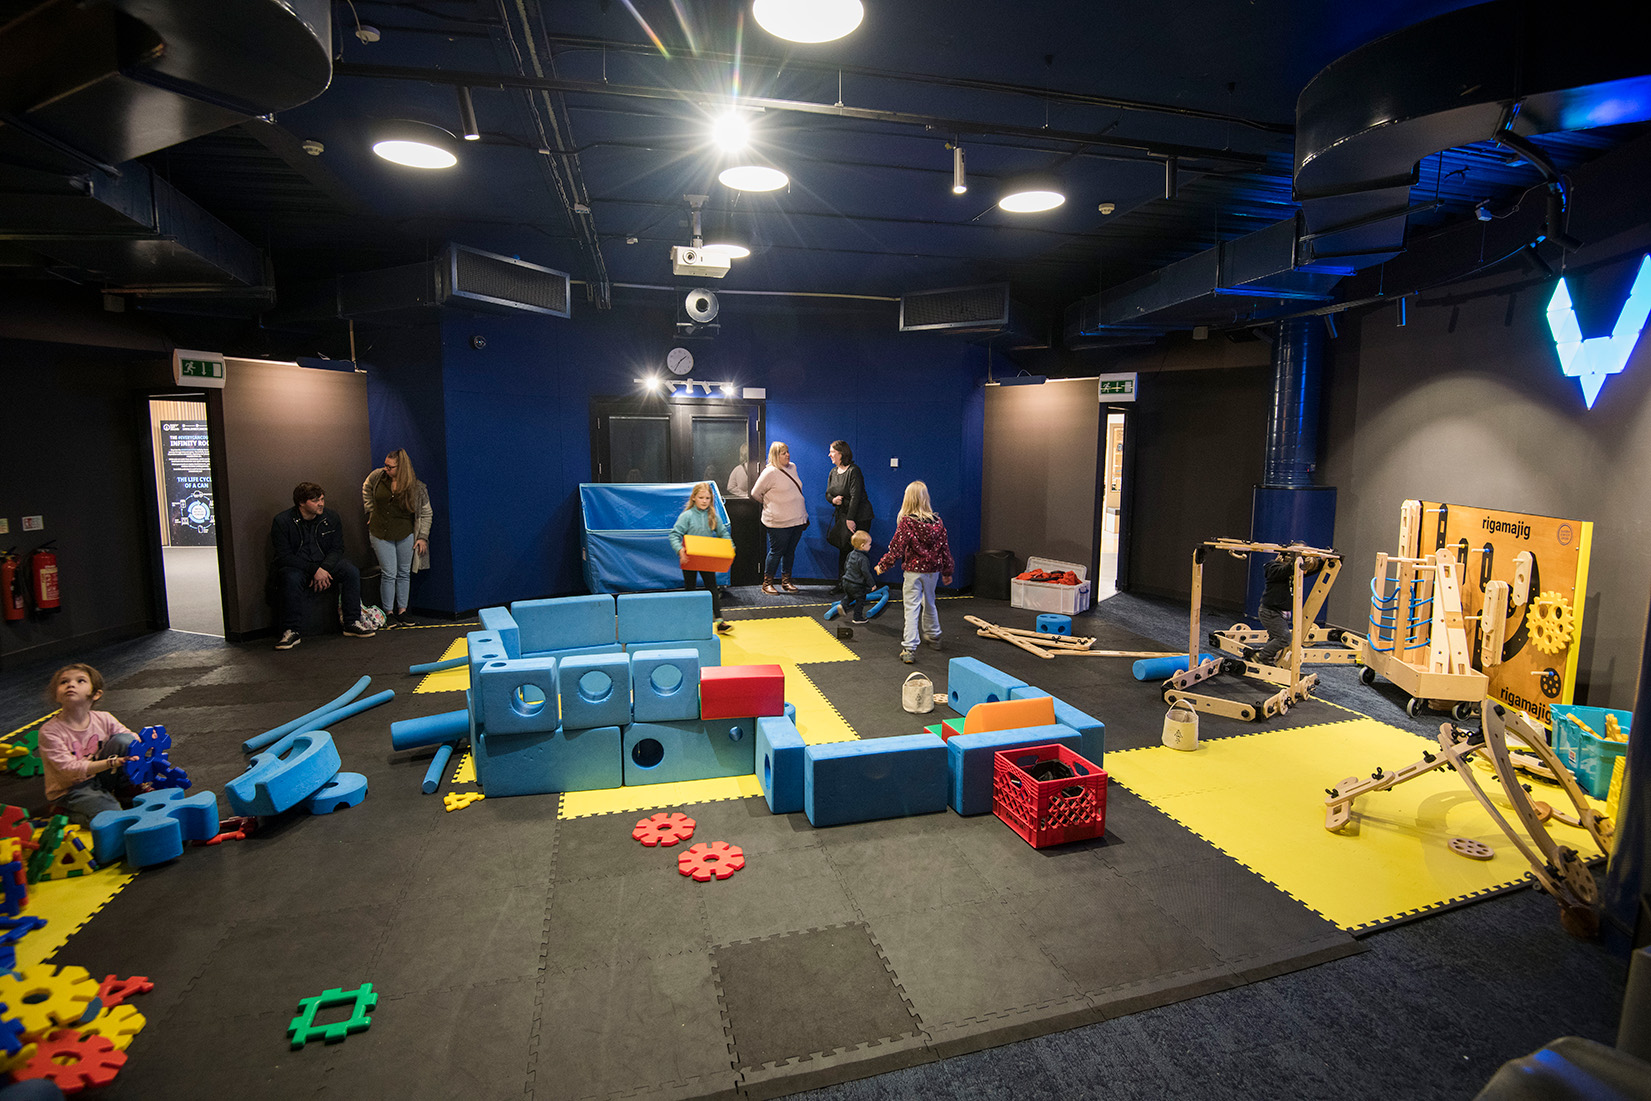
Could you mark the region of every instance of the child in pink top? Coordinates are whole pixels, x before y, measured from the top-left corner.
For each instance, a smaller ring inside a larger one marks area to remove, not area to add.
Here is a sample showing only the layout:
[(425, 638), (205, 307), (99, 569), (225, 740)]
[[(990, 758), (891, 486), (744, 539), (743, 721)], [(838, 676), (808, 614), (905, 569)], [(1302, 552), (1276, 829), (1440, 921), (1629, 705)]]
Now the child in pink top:
[(78, 662), (59, 669), (50, 680), (45, 693), (62, 711), (40, 727), (39, 754), (43, 764), (47, 798), (76, 824), (87, 825), (101, 811), (122, 809), (115, 792), (127, 786), (122, 766), (136, 757), (127, 756), (138, 737), (111, 714), (91, 709), (103, 693), (103, 680), (97, 669)]

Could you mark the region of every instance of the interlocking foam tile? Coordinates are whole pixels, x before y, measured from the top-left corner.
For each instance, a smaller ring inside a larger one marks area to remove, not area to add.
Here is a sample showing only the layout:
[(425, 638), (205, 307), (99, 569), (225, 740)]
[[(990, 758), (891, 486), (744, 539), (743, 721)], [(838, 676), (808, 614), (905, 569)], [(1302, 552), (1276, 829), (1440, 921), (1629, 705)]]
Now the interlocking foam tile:
[(667, 807), (674, 808), (689, 804), (736, 799), (763, 795), (757, 777), (753, 774), (741, 776), (616, 788), (596, 791), (572, 792), (562, 794), (559, 818), (566, 819)]
[[(425, 675), (414, 690), (417, 693), (463, 691), (470, 687), (468, 667), (462, 665), (456, 668), (443, 670)], [(446, 660), (467, 655), (467, 639), (462, 635), (452, 641), (436, 660)]]
[(468, 749), (455, 769), (451, 783), (456, 784), (472, 784), (477, 782), (474, 757)]
[(722, 665), (735, 665), (775, 663), (786, 664), (801, 664), (858, 660), (854, 652), (837, 640), (817, 618), (800, 616), (761, 619), (734, 620), (735, 630), (722, 636)]
[[(1161, 747), (1109, 752), (1106, 765), (1110, 777), (1340, 927), (1357, 933), (1525, 882), (1529, 865), (1452, 770), (1431, 772), (1390, 789), (1358, 797), (1347, 829), (1334, 834), (1324, 829), (1326, 791), (1350, 776), (1367, 777), (1379, 766), (1390, 773), (1438, 749), (1435, 743), (1371, 719), (1361, 719), (1210, 740), (1191, 753)], [(1550, 821), (1550, 835), (1588, 858), (1599, 853), (1584, 830)], [(1483, 862), (1459, 856), (1447, 847), (1453, 837), (1473, 838), (1494, 848), (1495, 858)], [(1535, 797), (1563, 810), (1571, 805), (1559, 787), (1522, 775)], [(1492, 774), (1476, 767), (1473, 772), (1507, 819), (1516, 823)]]
[(46, 927), (28, 935), (17, 946), (17, 967), (22, 968), (44, 962), (49, 959), (96, 913), (137, 876), (117, 862), (84, 876), (59, 880), (43, 881), (31, 887), (29, 903), (24, 912), (28, 916), (39, 917), (48, 921)]

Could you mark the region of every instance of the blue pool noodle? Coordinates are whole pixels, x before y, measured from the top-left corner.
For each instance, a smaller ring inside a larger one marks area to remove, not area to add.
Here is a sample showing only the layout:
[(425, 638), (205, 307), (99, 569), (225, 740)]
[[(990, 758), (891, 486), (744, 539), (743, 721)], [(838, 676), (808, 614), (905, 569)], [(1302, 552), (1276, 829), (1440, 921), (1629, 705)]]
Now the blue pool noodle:
[(370, 676), (363, 675), (353, 687), (331, 702), (307, 714), (243, 742), (243, 751), (249, 754), (260, 751), (308, 722), (356, 699), (370, 683)]
[(453, 744), (447, 742), (439, 747), (426, 773), (422, 783), (422, 790), (425, 795), (433, 794), (439, 788), (442, 776), (452, 755), (454, 748)]
[(469, 735), (470, 731), (469, 711), (464, 708), (455, 711), (395, 721), (391, 725), (392, 747), (396, 752), (433, 745)]
[[(1135, 660), (1132, 667), (1134, 678), (1139, 681), (1164, 680), (1179, 672), (1187, 670), (1188, 664), (1186, 654), (1175, 656)], [(1200, 663), (1210, 660), (1214, 655), (1200, 654)]]
[(456, 657), (443, 660), (410, 666), (408, 672), (412, 674), (432, 673), (460, 667), (467, 665), (469, 660), (468, 655), (461, 655)]

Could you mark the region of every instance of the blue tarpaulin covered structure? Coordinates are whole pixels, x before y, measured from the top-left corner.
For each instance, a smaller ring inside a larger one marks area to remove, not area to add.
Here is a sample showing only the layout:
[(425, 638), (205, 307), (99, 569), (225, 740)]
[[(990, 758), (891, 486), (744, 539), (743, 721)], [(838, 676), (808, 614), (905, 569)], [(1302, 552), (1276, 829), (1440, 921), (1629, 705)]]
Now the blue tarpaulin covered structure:
[[(584, 580), (591, 594), (681, 589), (682, 569), (669, 541), (669, 533), (688, 500), (695, 483), (585, 483), (580, 486), (582, 525), (581, 540)], [(730, 531), (727, 513), (718, 487), (712, 482), (713, 508), (722, 532)], [(718, 585), (728, 585), (729, 573), (717, 574)]]

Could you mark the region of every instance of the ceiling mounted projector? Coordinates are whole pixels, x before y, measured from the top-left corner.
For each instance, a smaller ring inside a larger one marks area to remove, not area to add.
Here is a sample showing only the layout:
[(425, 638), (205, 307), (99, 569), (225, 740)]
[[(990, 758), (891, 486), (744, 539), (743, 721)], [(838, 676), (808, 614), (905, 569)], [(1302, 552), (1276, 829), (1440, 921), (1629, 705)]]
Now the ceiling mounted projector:
[(725, 277), (730, 272), (731, 262), (727, 254), (690, 246), (672, 246), (671, 253), (673, 274), (677, 276), (719, 278)]
[(684, 300), (684, 312), (695, 324), (705, 324), (714, 320), (719, 313), (719, 304), (715, 294), (704, 288), (696, 288), (688, 292)]

